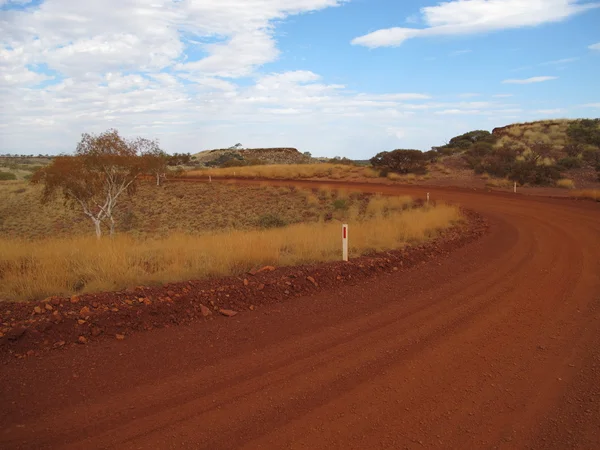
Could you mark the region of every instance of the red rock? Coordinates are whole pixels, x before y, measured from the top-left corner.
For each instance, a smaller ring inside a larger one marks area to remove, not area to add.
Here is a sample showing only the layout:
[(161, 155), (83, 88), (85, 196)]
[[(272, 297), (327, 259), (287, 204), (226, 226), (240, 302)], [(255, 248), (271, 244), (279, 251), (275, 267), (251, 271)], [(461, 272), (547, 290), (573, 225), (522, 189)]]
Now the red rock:
[(26, 355), (30, 357), (35, 355), (35, 352), (32, 350), (30, 350), (26, 352)]
[(248, 279), (244, 279), (243, 282), (244, 286), (248, 286), (249, 282)]
[(42, 313), (42, 309), (38, 306), (35, 306), (33, 310), (33, 314), (40, 314)]
[(125, 339), (125, 335), (123, 334), (116, 334), (115, 336), (117, 340), (123, 340)]
[(53, 306), (50, 304), (48, 302), (45, 306), (45, 309), (49, 311), (52, 311), (53, 310)]
[(254, 311), (255, 307), (254, 305), (250, 305), (249, 308), (251, 311)]
[(54, 348), (58, 348), (63, 346), (67, 343), (63, 340), (59, 341), (54, 344)]
[(227, 317), (232, 317), (238, 314), (236, 311), (225, 309), (219, 309), (219, 313)]
[(79, 325), (82, 325), (86, 323), (86, 321), (82, 319), (78, 319), (78, 321), (77, 321)]
[(311, 276), (308, 276), (306, 279), (309, 281), (316, 287), (318, 286), (318, 284), (315, 279)]
[(8, 340), (12, 341), (16, 341), (22, 337), (25, 333), (28, 330), (24, 327), (17, 327), (9, 330), (6, 334)]
[(60, 304), (60, 299), (57, 297), (52, 297), (50, 302), (51, 304), (56, 306)]
[(87, 338), (84, 336), (79, 336), (78, 341), (78, 343), (82, 344), (86, 344), (87, 342)]
[(258, 273), (267, 272), (271, 272), (277, 269), (273, 266), (265, 266), (263, 267), (257, 271), (255, 272)]
[(261, 291), (265, 288), (265, 285), (262, 283), (260, 283), (258, 287), (258, 290)]
[(201, 304), (200, 303), (200, 307), (201, 313), (203, 317), (207, 317), (211, 315), (212, 315), (212, 313), (209, 308)]
[(74, 295), (70, 298), (71, 303), (75, 304), (79, 302), (80, 300), (78, 296)]
[(63, 317), (62, 316), (58, 311), (54, 311), (52, 315), (52, 321), (55, 323), (60, 323), (63, 321)]
[(91, 332), (92, 336), (96, 337), (99, 336), (102, 332), (102, 330), (98, 327), (92, 327)]
[(90, 311), (89, 307), (85, 306), (86, 307), (81, 308), (79, 312), (79, 314), (81, 317), (85, 317), (89, 315), (91, 311)]
[(94, 308), (98, 308), (99, 307), (99, 303), (94, 301), (93, 303), (92, 301), (92, 305)]

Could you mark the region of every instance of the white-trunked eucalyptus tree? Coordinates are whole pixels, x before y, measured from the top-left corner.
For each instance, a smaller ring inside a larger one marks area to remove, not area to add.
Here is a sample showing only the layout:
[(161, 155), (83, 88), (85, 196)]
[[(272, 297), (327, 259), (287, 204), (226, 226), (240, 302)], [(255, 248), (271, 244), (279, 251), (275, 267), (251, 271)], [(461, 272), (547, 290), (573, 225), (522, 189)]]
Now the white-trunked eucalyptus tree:
[(98, 238), (102, 237), (102, 224), (107, 225), (111, 237), (115, 232), (115, 210), (123, 194), (134, 194), (139, 176), (152, 170), (152, 165), (156, 164), (153, 156), (147, 156), (150, 149), (157, 153), (158, 146), (155, 141), (139, 138), (128, 140), (120, 136), (117, 130), (112, 129), (97, 135), (84, 133), (74, 156), (61, 156), (54, 158), (51, 164), (35, 173), (32, 179), (33, 183), (43, 184), (42, 202), (47, 203), (58, 194), (62, 194), (66, 205), (79, 209), (92, 221)]

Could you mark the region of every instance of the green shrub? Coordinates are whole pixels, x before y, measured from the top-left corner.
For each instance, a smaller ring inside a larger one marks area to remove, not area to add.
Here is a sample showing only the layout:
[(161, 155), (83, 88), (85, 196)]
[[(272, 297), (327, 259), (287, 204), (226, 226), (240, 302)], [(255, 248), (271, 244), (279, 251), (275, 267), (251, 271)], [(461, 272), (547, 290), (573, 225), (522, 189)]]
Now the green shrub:
[(530, 161), (516, 161), (511, 170), (509, 178), (522, 184), (541, 185), (553, 185), (557, 180), (561, 178), (561, 173), (560, 168), (554, 165), (538, 165)]
[(344, 210), (348, 209), (348, 204), (346, 200), (344, 199), (336, 199), (333, 203), (333, 205), (334, 209), (339, 210)]
[(3, 181), (16, 180), (17, 178), (15, 174), (11, 172), (4, 172), (0, 171), (0, 181)]
[(580, 168), (581, 166), (581, 161), (576, 157), (570, 157), (572, 156), (560, 159), (557, 163), (558, 166), (565, 169), (565, 170), (572, 169)]
[(257, 222), (257, 225), (262, 228), (278, 228), (286, 226), (287, 222), (283, 219), (277, 215), (273, 214), (266, 214), (261, 216), (260, 216)]
[(392, 172), (405, 174), (409, 173), (422, 174), (426, 173), (427, 169), (427, 158), (425, 154), (418, 150), (410, 150), (398, 149), (390, 152), (380, 152), (375, 157), (371, 158), (370, 162), (374, 168), (381, 170), (383, 176), (384, 170), (386, 177), (388, 172)]

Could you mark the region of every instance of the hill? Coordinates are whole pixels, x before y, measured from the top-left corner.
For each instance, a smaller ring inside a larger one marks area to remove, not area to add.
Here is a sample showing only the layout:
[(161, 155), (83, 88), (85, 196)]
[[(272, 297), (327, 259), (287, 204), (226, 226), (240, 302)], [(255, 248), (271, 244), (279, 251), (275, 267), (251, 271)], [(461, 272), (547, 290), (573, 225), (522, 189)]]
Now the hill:
[(444, 146), (436, 148), (426, 154), (432, 159), (457, 168), (461, 166), (472, 170), (477, 174), (486, 174), (493, 177), (514, 180), (521, 184), (542, 185), (553, 185), (565, 178), (577, 180), (578, 185), (596, 182), (600, 179), (600, 119), (589, 119), (565, 120), (551, 120), (514, 124), (494, 129), (491, 133), (484, 130), (475, 130), (453, 138)]
[(238, 166), (249, 165), (272, 164), (304, 164), (312, 162), (311, 155), (300, 153), (296, 148), (265, 148), (245, 149), (237, 147), (233, 147), (228, 149), (216, 149), (203, 151), (193, 155), (198, 163), (208, 166)]

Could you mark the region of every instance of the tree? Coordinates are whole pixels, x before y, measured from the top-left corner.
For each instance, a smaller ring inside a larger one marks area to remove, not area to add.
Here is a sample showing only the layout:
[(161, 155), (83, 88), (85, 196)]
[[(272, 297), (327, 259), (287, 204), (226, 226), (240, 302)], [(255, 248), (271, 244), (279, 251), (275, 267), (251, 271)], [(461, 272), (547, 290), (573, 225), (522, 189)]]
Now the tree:
[(109, 227), (110, 235), (114, 235), (115, 229), (114, 211), (122, 194), (135, 192), (136, 180), (147, 169), (144, 167), (145, 159), (140, 157), (140, 150), (146, 148), (146, 141), (140, 138), (130, 141), (121, 137), (117, 130), (109, 130), (98, 135), (84, 133), (74, 156), (61, 156), (54, 158), (51, 164), (37, 171), (32, 178), (33, 183), (43, 184), (42, 202), (47, 203), (60, 193), (68, 206), (79, 208), (93, 222), (97, 238), (101, 238), (103, 222)]
[(188, 153), (189, 154), (181, 153), (175, 153), (169, 157), (167, 162), (168, 166), (173, 166), (186, 165), (190, 163), (192, 159), (192, 156)]
[(371, 159), (370, 161), (373, 166), (377, 168), (398, 173), (425, 173), (427, 165), (427, 156), (422, 152), (418, 150), (410, 150), (398, 149), (390, 152), (381, 152)]
[(156, 178), (156, 185), (160, 187), (160, 179), (166, 175), (169, 155), (159, 147), (158, 141), (142, 138), (138, 138), (135, 142), (139, 152), (140, 152), (143, 160), (143, 165), (146, 170)]

